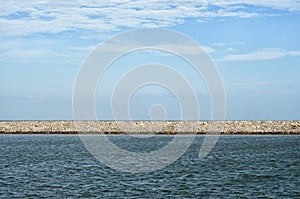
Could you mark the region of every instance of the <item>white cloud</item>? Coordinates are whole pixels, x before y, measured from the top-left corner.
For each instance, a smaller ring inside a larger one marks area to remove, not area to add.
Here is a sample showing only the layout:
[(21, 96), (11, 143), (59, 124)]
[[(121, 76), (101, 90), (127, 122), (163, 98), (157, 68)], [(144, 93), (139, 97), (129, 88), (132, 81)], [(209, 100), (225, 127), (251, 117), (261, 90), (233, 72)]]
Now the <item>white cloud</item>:
[(55, 63), (56, 59), (54, 61), (54, 58), (60, 58), (65, 57), (67, 56), (56, 51), (47, 49), (35, 49), (29, 48), (31, 49), (15, 49), (6, 51), (1, 53), (0, 58), (0, 62), (17, 63), (30, 63), (34, 62), (43, 63), (49, 63), (49, 59), (50, 61), (52, 59), (51, 63)]
[(4, 39), (0, 40), (1, 43), (0, 48), (0, 62), (17, 63), (28, 63), (33, 61), (41, 63), (44, 63), (49, 62), (49, 58), (61, 58), (65, 56), (65, 55), (61, 53), (56, 49), (54, 48), (58, 43), (59, 42), (49, 39), (44, 39), (34, 38), (36, 39), (21, 40), (23, 39), (6, 40)]
[(69, 47), (70, 50), (75, 51), (85, 51), (89, 52), (96, 48), (97, 47), (93, 45), (91, 46), (73, 46)]
[(245, 45), (245, 42), (223, 42), (221, 43), (216, 43), (212, 44), (212, 46), (223, 47), (227, 46), (240, 45)]
[[(199, 55), (199, 47), (194, 45), (193, 43), (182, 42), (178, 40), (173, 42), (174, 43), (163, 43), (163, 41), (161, 45), (156, 45), (155, 47), (151, 46), (148, 47), (150, 48), (144, 47), (140, 49), (140, 46), (144, 46), (145, 44), (143, 41), (139, 42), (140, 41), (135, 41), (135, 37), (133, 40), (128, 39), (125, 43), (121, 42), (125, 45), (121, 45), (117, 42), (105, 43), (105, 49), (101, 49), (103, 50), (107, 53), (122, 53), (127, 52), (128, 49), (136, 49), (136, 51), (143, 50), (145, 50), (149, 52), (155, 52), (156, 50), (156, 54), (158, 54), (162, 56), (170, 56), (172, 55), (167, 52), (168, 50), (166, 49), (173, 49), (175, 53), (176, 52), (180, 51), (190, 55)], [(203, 53), (213, 53), (217, 50), (209, 46), (201, 46), (201, 49), (203, 49)], [(74, 47), (69, 48), (72, 50), (88, 50), (97, 49), (96, 47), (94, 48), (89, 47), (85, 48), (85, 47), (82, 48)]]
[(216, 49), (213, 48), (209, 46), (202, 46), (206, 52), (210, 54), (216, 52)]
[(297, 0), (219, 0), (202, 0), (198, 1), (188, 0), (154, 0), (136, 1), (124, 0), (102, 1), (87, 0), (85, 1), (70, 1), (66, 0), (56, 1), (49, 0), (39, 1), (25, 1), (17, 0), (15, 1), (5, 1), (1, 3), (0, 12), (0, 30), (2, 35), (26, 35), (36, 33), (57, 33), (72, 30), (81, 30), (109, 32), (122, 28), (151, 27), (168, 27), (182, 23), (188, 18), (200, 21), (218, 17), (234, 17), (245, 18), (260, 15), (260, 9), (247, 9), (247, 5), (263, 7), (266, 9), (277, 9), (286, 12), (300, 11), (300, 2)]
[(300, 56), (300, 51), (290, 51), (282, 49), (273, 48), (270, 48), (266, 49), (262, 49), (258, 51), (253, 52), (246, 54), (236, 54), (224, 56), (220, 61), (248, 61), (265, 60), (269, 60), (276, 59), (288, 56)]
[(264, 7), (277, 9), (284, 10), (295, 11), (299, 11), (300, 9), (300, 2), (297, 0), (210, 0), (209, 2), (213, 3), (215, 5), (226, 7), (237, 5), (249, 5), (260, 6)]

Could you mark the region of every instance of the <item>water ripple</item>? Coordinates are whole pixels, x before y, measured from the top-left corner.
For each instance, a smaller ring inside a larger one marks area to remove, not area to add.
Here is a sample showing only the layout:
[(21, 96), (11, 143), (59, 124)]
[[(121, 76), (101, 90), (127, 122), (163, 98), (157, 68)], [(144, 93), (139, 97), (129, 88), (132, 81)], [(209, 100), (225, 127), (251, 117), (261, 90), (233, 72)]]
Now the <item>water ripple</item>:
[[(0, 135), (1, 155), (0, 168), (0, 198), (49, 198), (53, 197), (74, 198), (206, 198), (299, 198), (300, 176), (300, 136), (222, 136), (213, 151), (204, 159), (198, 159), (198, 151), (203, 138), (202, 136), (197, 137), (193, 144), (184, 156), (173, 164), (161, 170), (146, 174), (136, 174), (122, 173), (111, 169), (95, 160), (87, 151), (77, 136), (63, 135), (53, 135), (49, 136), (43, 135), (36, 136), (30, 135)], [(151, 148), (145, 150), (156, 149), (169, 142), (170, 138), (163, 136), (152, 139), (138, 140), (138, 144), (134, 143), (136, 140), (120, 136), (116, 136), (111, 139), (124, 149), (128, 149), (132, 151), (139, 150), (142, 146)]]

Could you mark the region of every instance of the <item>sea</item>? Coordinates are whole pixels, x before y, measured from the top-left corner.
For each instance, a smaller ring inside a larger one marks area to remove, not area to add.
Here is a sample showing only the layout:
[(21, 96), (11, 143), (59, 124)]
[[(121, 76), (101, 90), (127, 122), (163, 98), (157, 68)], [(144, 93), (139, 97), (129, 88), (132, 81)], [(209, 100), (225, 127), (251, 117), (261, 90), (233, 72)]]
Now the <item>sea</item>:
[[(300, 136), (270, 135), (259, 136), (255, 135), (247, 135), (221, 136), (212, 151), (205, 158), (199, 158), (199, 152), (204, 136), (198, 135), (186, 152), (173, 163), (161, 169), (145, 173), (134, 173), (115, 170), (94, 157), (86, 148), (78, 135), (0, 135), (0, 198), (142, 198), (282, 198), (300, 198)], [(114, 135), (109, 137), (112, 143), (125, 150), (149, 153), (153, 150), (157, 150), (171, 142), (174, 136), (156, 136), (139, 138), (128, 135)]]

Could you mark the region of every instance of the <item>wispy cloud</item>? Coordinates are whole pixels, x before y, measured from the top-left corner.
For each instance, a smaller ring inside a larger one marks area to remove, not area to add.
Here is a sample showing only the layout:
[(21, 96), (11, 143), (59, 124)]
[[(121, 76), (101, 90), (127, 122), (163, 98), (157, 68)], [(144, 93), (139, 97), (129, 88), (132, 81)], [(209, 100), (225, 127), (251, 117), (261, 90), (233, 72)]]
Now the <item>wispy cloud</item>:
[(70, 50), (75, 51), (81, 51), (79, 52), (83, 51), (86, 52), (90, 52), (97, 47), (93, 45), (89, 46), (73, 46), (69, 47)]
[(227, 7), (239, 5), (247, 5), (260, 6), (268, 8), (272, 8), (276, 9), (294, 11), (299, 11), (300, 9), (300, 2), (297, 0), (213, 0), (208, 2), (213, 2), (213, 4), (219, 6), (223, 7)]
[(245, 45), (245, 42), (223, 42), (221, 43), (213, 43), (212, 46), (221, 47), (230, 46)]
[[(149, 52), (154, 52), (155, 50), (157, 55), (158, 54), (162, 56), (171, 56), (168, 52), (173, 53), (172, 50), (175, 52), (185, 52), (186, 54), (193, 55), (199, 55), (199, 53), (208, 53), (210, 54), (216, 52), (216, 51), (217, 50), (212, 47), (208, 46), (201, 46), (201, 50), (199, 51), (199, 47), (194, 45), (193, 43), (183, 42), (176, 40), (178, 41), (172, 41), (172, 43), (163, 43), (154, 47), (148, 44), (149, 48), (142, 40), (141, 42), (137, 41), (133, 38), (133, 40), (128, 39), (126, 42), (123, 42), (124, 45), (120, 45), (117, 41), (116, 43), (112, 42), (110, 43), (108, 42), (104, 44), (106, 46), (101, 48), (101, 50), (106, 52), (107, 53), (121, 53), (128, 52), (129, 48), (131, 52), (131, 50), (134, 49), (134, 51), (145, 50)], [(96, 49), (98, 48), (94, 47), (94, 49), (91, 45), (86, 47), (70, 47), (71, 50), (80, 51), (84, 51)], [(140, 46), (147, 46), (141, 48)], [(204, 51), (202, 52), (201, 51), (202, 49)]]
[(237, 54), (229, 55), (225, 56), (218, 61), (248, 61), (265, 60), (269, 60), (276, 59), (288, 56), (300, 56), (300, 51), (290, 51), (282, 49), (274, 48), (266, 48), (268, 49), (263, 49), (253, 52), (246, 54)]
[[(68, 54), (63, 54), (54, 50), (48, 49), (35, 49), (31, 48), (29, 49), (13, 49), (5, 51), (0, 54), (0, 63), (18, 63), (22, 64), (27, 63), (32, 63), (53, 64), (57, 64), (57, 62), (61, 64), (64, 63), (69, 63), (70, 61), (63, 58), (68, 58)], [(56, 61), (59, 59), (61, 61)]]
[[(204, 21), (208, 19), (222, 17), (232, 17), (247, 18), (257, 16), (261, 14), (261, 9), (269, 10), (276, 9), (285, 12), (291, 12), (300, 11), (300, 2), (297, 0), (239, 0), (202, 0), (198, 1), (188, 0), (154, 0), (136, 1), (124, 0), (102, 1), (87, 0), (85, 1), (66, 1), (68, 0), (54, 1), (49, 0), (39, 1), (5, 1), (1, 3), (0, 12), (0, 30), (2, 35), (25, 35), (37, 33), (57, 33), (65, 31), (80, 30), (108, 32), (118, 30), (124, 28), (149, 27), (169, 27), (177, 24), (184, 23), (186, 19), (193, 19), (196, 21)], [(252, 9), (247, 9), (247, 6), (252, 6)]]

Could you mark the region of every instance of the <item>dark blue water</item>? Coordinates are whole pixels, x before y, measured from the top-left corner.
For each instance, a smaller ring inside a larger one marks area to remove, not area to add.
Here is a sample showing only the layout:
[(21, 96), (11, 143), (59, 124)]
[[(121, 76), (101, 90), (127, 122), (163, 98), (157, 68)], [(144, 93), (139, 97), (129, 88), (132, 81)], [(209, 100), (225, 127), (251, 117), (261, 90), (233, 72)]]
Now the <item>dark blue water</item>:
[[(90, 155), (83, 145), (79, 137), (67, 135), (0, 135), (0, 198), (129, 198), (300, 198), (300, 136), (222, 136), (213, 150), (205, 159), (198, 159), (198, 153), (203, 137), (199, 136), (184, 156), (173, 164), (161, 170), (145, 174), (135, 174), (118, 172), (100, 163)], [(135, 139), (129, 139), (125, 136), (114, 136), (111, 140), (124, 148), (128, 147), (134, 150), (134, 146), (138, 147), (142, 145), (157, 148), (162, 144), (170, 142), (170, 137), (162, 136), (151, 139), (142, 139), (137, 145)]]

